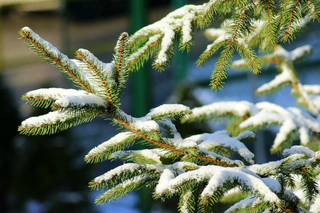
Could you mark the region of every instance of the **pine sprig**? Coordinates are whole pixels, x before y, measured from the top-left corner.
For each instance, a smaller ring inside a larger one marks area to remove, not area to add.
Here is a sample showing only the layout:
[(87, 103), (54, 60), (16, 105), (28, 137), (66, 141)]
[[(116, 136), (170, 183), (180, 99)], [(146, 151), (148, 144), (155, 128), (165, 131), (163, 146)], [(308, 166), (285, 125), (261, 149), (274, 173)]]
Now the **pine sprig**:
[(179, 205), (178, 209), (180, 213), (193, 213), (195, 210), (195, 203), (196, 205), (194, 193), (190, 190), (186, 192), (181, 194), (180, 197), (179, 201)]
[(95, 94), (96, 94), (108, 101), (110, 105), (111, 106), (115, 105), (119, 100), (115, 100), (119, 98), (112, 92), (116, 89), (113, 80), (112, 65), (110, 64), (106, 64), (97, 59), (94, 55), (87, 50), (83, 49), (79, 49), (76, 53), (76, 57), (81, 61), (74, 60), (74, 61), (78, 66), (79, 67), (90, 76), (92, 82), (93, 82), (95, 90)]
[[(23, 40), (42, 57), (62, 71), (82, 90), (46, 89), (32, 91), (24, 95), (23, 99), (33, 105), (41, 107), (50, 107), (53, 112), (25, 120), (19, 128), (22, 134), (51, 134), (93, 119), (97, 116), (105, 116), (124, 131), (95, 147), (85, 157), (85, 162), (94, 163), (106, 160), (119, 160), (132, 162), (117, 167), (96, 178), (88, 184), (90, 188), (106, 190), (96, 199), (96, 203), (102, 204), (119, 199), (132, 191), (145, 186), (155, 188), (154, 198), (164, 200), (175, 195), (180, 195), (179, 211), (184, 213), (213, 211), (213, 205), (223, 199), (225, 193), (235, 189), (243, 193), (242, 199), (226, 212), (306, 212), (304, 204), (316, 206), (310, 203), (317, 202), (320, 161), (320, 154), (302, 146), (294, 146), (287, 150), (292, 144), (292, 140), (299, 137), (302, 145), (307, 145), (313, 136), (320, 134), (320, 123), (315, 118), (319, 109), (312, 94), (318, 94), (317, 88), (311, 88), (311, 92), (301, 84), (294, 69), (294, 62), (310, 52), (310, 46), (289, 52), (282, 48), (279, 43), (292, 41), (299, 30), (308, 22), (319, 18), (320, 8), (318, 0), (271, 0), (252, 1), (248, 0), (209, 0), (201, 6), (187, 5), (169, 14), (161, 20), (138, 31), (130, 37), (125, 33), (121, 34), (118, 40), (112, 62), (108, 64), (102, 62), (87, 50), (79, 49), (76, 54), (77, 59), (71, 60), (42, 38), (26, 27), (20, 31)], [(143, 117), (136, 118), (124, 113), (120, 107), (120, 99), (131, 71), (137, 70), (155, 54), (153, 67), (161, 71), (169, 65), (173, 57), (175, 44), (179, 42), (179, 49), (189, 51), (194, 42), (194, 30), (206, 27), (215, 19), (222, 20), (221, 29), (216, 29), (211, 32), (215, 40), (206, 48), (197, 61), (199, 66), (203, 66), (213, 55), (221, 50), (212, 73), (210, 85), (215, 90), (222, 88), (232, 63), (233, 55), (238, 52), (242, 60), (232, 64), (244, 67), (254, 73), (259, 73), (262, 64), (273, 63), (281, 72), (274, 80), (257, 89), (262, 93), (269, 92), (286, 83), (292, 84), (293, 91), (315, 117), (297, 108), (285, 108), (269, 103), (223, 102), (191, 110), (184, 105), (166, 104), (153, 109)], [(271, 125), (279, 125), (280, 129), (272, 148), (273, 152), (283, 151), (284, 159), (262, 164), (254, 164), (253, 155), (243, 142), (255, 140), (254, 132), (240, 132), (248, 128), (255, 129)], [(219, 131), (210, 134), (206, 133), (183, 138), (171, 120), (180, 119), (185, 122), (216, 120), (229, 122), (228, 131)], [(151, 149), (135, 150), (130, 149), (134, 143), (143, 143)], [(258, 49), (271, 53), (258, 58), (254, 48)], [(292, 191), (303, 189), (305, 196), (300, 199)], [(299, 178), (300, 185), (295, 182), (295, 176)]]
[(95, 203), (100, 204), (104, 204), (107, 202), (109, 202), (120, 199), (122, 197), (135, 190), (137, 190), (143, 187), (152, 183), (152, 182), (157, 178), (150, 175), (140, 175), (122, 182), (116, 186), (103, 193), (97, 198), (96, 197)]
[(280, 24), (282, 26), (286, 26), (282, 31), (280, 35), (280, 40), (284, 42), (286, 42), (294, 39), (295, 33), (299, 31), (299, 26), (295, 26), (295, 22), (299, 23), (299, 22), (303, 17), (302, 18), (302, 14), (300, 11), (301, 6), (301, 2), (302, 1), (298, 0), (291, 1), (286, 1), (285, 7), (283, 7), (282, 18)]
[(59, 52), (59, 50), (53, 46), (48, 42), (42, 39), (39, 35), (35, 33), (28, 27), (25, 27), (20, 30), (21, 38), (23, 40), (28, 44), (30, 48), (34, 50), (39, 56), (43, 58), (49, 63), (53, 65), (67, 75), (68, 78), (73, 81), (76, 85), (90, 93), (93, 93), (93, 90), (90, 85), (83, 72), (65, 55)]
[(84, 112), (82, 113), (72, 114), (65, 112), (54, 111), (44, 115), (36, 117), (31, 117), (22, 122), (18, 129), (21, 134), (30, 135), (47, 135), (56, 133), (78, 125), (82, 123), (89, 122), (99, 114), (95, 112), (91, 113)]
[(127, 69), (128, 63), (129, 50), (128, 49), (129, 38), (127, 33), (123, 33), (120, 35), (114, 50), (115, 54), (114, 54), (112, 63), (115, 69), (115, 81), (117, 85), (117, 93), (119, 97), (122, 93), (124, 89), (129, 76), (129, 70)]
[(215, 67), (211, 75), (210, 79), (211, 79), (210, 83), (210, 87), (213, 89), (217, 90), (218, 89), (222, 89), (223, 87), (224, 82), (227, 78), (227, 74), (232, 62), (233, 54), (235, 50), (232, 42), (228, 42), (226, 45), (226, 47), (221, 53), (215, 65)]
[(152, 165), (144, 165), (133, 163), (127, 163), (109, 171), (104, 174), (97, 177), (89, 183), (89, 187), (95, 190), (102, 189), (110, 189), (119, 184), (119, 182), (123, 182), (134, 177), (142, 175), (146, 176), (147, 174), (151, 174), (155, 176), (159, 175), (162, 172), (163, 168), (158, 166)]
[(113, 137), (109, 140), (100, 144), (99, 146), (92, 149), (85, 157), (85, 161), (88, 163), (95, 163), (110, 159), (113, 153), (123, 150), (127, 148), (131, 147), (138, 138), (136, 134), (128, 132), (123, 132), (125, 133), (120, 133)]
[(70, 96), (81, 95), (79, 96), (91, 94), (84, 91), (71, 89), (53, 88), (46, 88), (44, 89), (39, 89), (27, 92), (27, 93), (22, 96), (22, 100), (26, 101), (32, 105), (38, 107), (43, 107), (45, 108), (52, 107), (56, 100), (68, 96)]
[(274, 0), (263, 0), (260, 5), (263, 12), (262, 16), (265, 21), (261, 29), (262, 29), (263, 35), (264, 40), (260, 48), (261, 49), (265, 51), (271, 49), (278, 43), (277, 39), (277, 35), (279, 24), (277, 21), (276, 16), (276, 4)]

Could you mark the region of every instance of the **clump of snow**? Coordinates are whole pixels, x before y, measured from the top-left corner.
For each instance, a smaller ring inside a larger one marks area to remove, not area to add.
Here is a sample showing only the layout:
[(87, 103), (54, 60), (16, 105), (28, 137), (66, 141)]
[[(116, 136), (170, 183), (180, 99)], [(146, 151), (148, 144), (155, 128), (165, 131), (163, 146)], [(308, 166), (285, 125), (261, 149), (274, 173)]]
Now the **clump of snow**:
[(144, 149), (142, 150), (135, 150), (123, 151), (123, 150), (112, 154), (112, 158), (119, 158), (132, 157), (137, 155), (141, 155), (145, 157), (147, 159), (151, 159), (155, 161), (156, 161), (157, 165), (162, 165), (161, 159), (159, 158), (165, 154), (163, 150), (157, 149)]
[(157, 166), (151, 164), (143, 165), (132, 163), (126, 163), (111, 170), (102, 175), (95, 178), (94, 180), (95, 182), (100, 183), (107, 181), (117, 176), (119, 176), (125, 173), (131, 172), (131, 173), (136, 171), (141, 172), (146, 169), (151, 170), (155, 170), (159, 172), (163, 171), (162, 170), (161, 167)]
[(172, 114), (174, 115), (178, 115), (182, 113), (191, 113), (191, 112), (190, 108), (181, 104), (163, 104), (159, 106), (150, 110), (150, 111), (146, 116), (147, 118), (152, 119), (152, 117), (156, 117), (154, 118), (165, 116), (163, 115), (168, 115)]
[(299, 47), (290, 52), (290, 58), (293, 62), (294, 61), (306, 55), (306, 54), (310, 54), (312, 50), (312, 47), (309, 45), (306, 45)]
[(302, 84), (303, 89), (306, 93), (311, 94), (320, 95), (320, 85), (308, 85), (304, 84), (303, 86)]
[(54, 102), (57, 105), (65, 108), (70, 107), (81, 107), (93, 105), (96, 106), (104, 107), (106, 106), (106, 102), (100, 97), (96, 95), (92, 94), (88, 94), (84, 95), (68, 96), (67, 96), (60, 98)]
[(44, 125), (50, 125), (63, 122), (67, 120), (68, 118), (72, 118), (73, 116), (68, 113), (67, 113), (56, 111), (52, 112), (50, 112), (47, 114), (39, 116), (31, 117), (25, 120), (21, 123), (21, 126), (27, 128), (40, 127)]
[(238, 59), (240, 60), (236, 60), (232, 62), (232, 67), (234, 68), (243, 67), (241, 66), (246, 66), (247, 64), (247, 62), (243, 59)]
[(140, 118), (135, 118), (127, 114), (122, 111), (123, 112), (119, 112), (120, 117), (124, 119), (132, 128), (137, 130), (149, 132), (152, 131), (159, 131), (160, 129), (159, 124), (156, 122), (152, 120), (149, 120), (149, 116), (145, 116)]
[[(318, 194), (315, 198), (312, 205), (311, 204), (309, 211), (310, 209), (310, 212), (316, 213), (320, 213), (320, 194)], [(318, 181), (318, 186), (320, 183), (319, 183), (320, 181)]]
[(309, 137), (307, 136), (308, 130), (315, 132), (320, 132), (320, 122), (305, 112), (300, 109), (292, 107), (285, 109), (277, 105), (270, 103), (266, 102), (256, 103), (256, 105), (261, 111), (244, 121), (240, 124), (240, 128), (245, 128), (264, 125), (267, 124), (280, 124), (281, 126), (279, 131), (276, 136), (274, 143), (272, 147), (275, 149), (281, 145), (288, 137), (292, 132), (298, 130), (300, 134), (300, 139), (304, 145), (309, 142)]
[(256, 91), (259, 93), (263, 93), (269, 91), (278, 87), (286, 83), (293, 82), (295, 79), (293, 72), (291, 68), (291, 67), (286, 64), (282, 63), (280, 66), (282, 70), (281, 74), (277, 75), (273, 80), (260, 86)]
[(169, 192), (173, 192), (176, 190), (172, 188), (168, 188), (168, 183), (173, 180), (174, 180), (175, 176), (174, 171), (168, 168), (165, 168), (162, 173), (159, 180), (157, 185), (155, 189), (155, 191), (157, 194), (161, 194), (165, 192), (167, 190), (171, 191)]
[(199, 182), (205, 181), (209, 179), (209, 181), (207, 185), (204, 189), (201, 194), (201, 198), (205, 197), (210, 196), (217, 190), (223, 188), (223, 184), (227, 181), (236, 182), (251, 189), (253, 193), (259, 193), (260, 195), (264, 195), (264, 199), (271, 202), (279, 202), (279, 199), (274, 192), (272, 192), (268, 186), (257, 176), (253, 173), (248, 170), (240, 168), (228, 168), (212, 165), (207, 166), (203, 166), (196, 170), (186, 172), (179, 175), (175, 177), (174, 172), (169, 169), (165, 169), (165, 172), (161, 176), (158, 184), (156, 188), (156, 194), (162, 194), (168, 191), (172, 193), (176, 192), (177, 186), (181, 186), (185, 183), (193, 180)]
[(262, 164), (256, 164), (248, 166), (247, 169), (248, 169), (253, 172), (260, 175), (260, 176), (264, 176), (272, 174), (279, 174), (277, 173), (281, 170), (280, 169), (279, 167), (283, 164), (283, 160), (278, 160), (280, 161), (274, 161)]
[(310, 157), (314, 157), (315, 152), (311, 150), (307, 147), (301, 146), (293, 146), (288, 149), (286, 149), (283, 151), (283, 155), (285, 156), (289, 156), (295, 154), (302, 154), (306, 155)]
[(224, 130), (222, 131), (218, 131), (214, 133), (210, 134), (206, 133), (198, 135), (194, 135), (188, 138), (189, 140), (198, 141), (199, 143), (198, 147), (202, 149), (209, 150), (215, 147), (219, 147), (221, 146), (230, 148), (233, 151), (239, 153), (239, 155), (243, 157), (246, 161), (250, 163), (254, 163), (253, 158), (254, 158), (254, 154), (248, 150), (248, 148), (241, 142), (236, 138), (232, 138), (230, 137), (230, 133)]
[(217, 116), (228, 114), (232, 114), (238, 116), (253, 115), (257, 113), (258, 113), (259, 109), (252, 103), (245, 101), (220, 101), (222, 102), (218, 102), (202, 106), (203, 107), (197, 107), (193, 109), (192, 110), (193, 113), (184, 120), (186, 120), (196, 118), (202, 116), (218, 115)]
[(189, 199), (192, 195), (192, 193), (193, 192), (189, 191), (183, 196), (183, 204), (180, 209), (181, 213), (189, 213), (188, 207), (188, 203)]
[(225, 212), (229, 213), (230, 212), (234, 212), (238, 210), (236, 209), (240, 209), (248, 206), (253, 206), (253, 204), (258, 198), (254, 196), (250, 196), (238, 202), (226, 210)]
[(120, 143), (121, 143), (126, 140), (134, 136), (136, 136), (136, 134), (131, 132), (124, 132), (116, 135), (107, 141), (102, 143), (98, 146), (90, 150), (88, 154), (87, 154), (85, 158), (89, 158), (88, 157), (97, 155), (102, 153), (109, 149), (111, 148), (109, 147), (115, 147)]
[(27, 92), (25, 95), (25, 96), (30, 97), (41, 97), (44, 99), (49, 99), (56, 100), (62, 97), (69, 96), (78, 96), (90, 94), (88, 92), (81, 90), (70, 89), (56, 88), (42, 88), (44, 89), (39, 89)]
[(213, 37), (215, 38), (220, 36), (226, 33), (226, 30), (219, 28), (209, 28), (205, 30), (205, 35), (206, 33), (207, 37)]
[(181, 28), (182, 32), (182, 42), (186, 43), (192, 40), (191, 36), (192, 32), (191, 22), (196, 19), (198, 13), (203, 10), (203, 5), (198, 6), (192, 5), (186, 5), (168, 14), (167, 16), (156, 22), (143, 28), (134, 34), (131, 38), (131, 40), (135, 40), (137, 38), (141, 36), (148, 36), (150, 32), (156, 32), (160, 33), (149, 38), (149, 41), (144, 45), (136, 52), (132, 54), (131, 61), (132, 61), (139, 56), (144, 53), (146, 49), (147, 49), (155, 42), (161, 38), (161, 48), (155, 61), (158, 64), (162, 64), (166, 63), (168, 59), (167, 57), (167, 53), (169, 49), (173, 44), (174, 37), (177, 29)]

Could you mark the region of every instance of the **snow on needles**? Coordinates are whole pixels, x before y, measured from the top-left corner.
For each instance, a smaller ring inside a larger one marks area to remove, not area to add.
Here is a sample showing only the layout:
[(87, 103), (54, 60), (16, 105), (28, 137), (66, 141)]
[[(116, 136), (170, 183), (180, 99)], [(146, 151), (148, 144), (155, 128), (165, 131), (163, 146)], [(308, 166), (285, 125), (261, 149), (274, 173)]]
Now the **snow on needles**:
[(83, 94), (85, 95), (67, 96), (63, 97), (54, 102), (56, 103), (55, 104), (61, 107), (67, 108), (68, 107), (81, 107), (79, 108), (86, 106), (97, 106), (104, 107), (106, 106), (106, 102), (100, 97), (96, 95), (92, 94)]
[(55, 112), (50, 112), (47, 114), (39, 116), (31, 117), (25, 120), (21, 123), (21, 126), (27, 128), (31, 128), (36, 127), (34, 128), (40, 127), (43, 125), (49, 125), (63, 122), (67, 120), (68, 118), (72, 118), (74, 116), (69, 114), (57, 111), (53, 111)]
[[(30, 33), (29, 36), (30, 37), (37, 43), (41, 44), (41, 46), (45, 48), (45, 50), (49, 55), (50, 56), (59, 59), (60, 63), (64, 66), (66, 66), (75, 73), (77, 73), (79, 78), (81, 78), (81, 80), (85, 80), (86, 76), (86, 73), (85, 73), (71, 60), (65, 55), (62, 53), (55, 47), (49, 42), (43, 39), (37, 34), (28, 27), (23, 27), (22, 30)], [(63, 69), (66, 74), (67, 72)]]
[(131, 132), (124, 132), (118, 134), (107, 141), (102, 143), (98, 146), (92, 149), (91, 150), (86, 156), (85, 158), (88, 158), (92, 156), (98, 155), (104, 152), (109, 149), (111, 148), (109, 147), (115, 147), (121, 143), (129, 138), (136, 136), (136, 134)]
[(250, 171), (246, 169), (242, 168), (228, 168), (212, 165), (203, 166), (196, 170), (186, 172), (179, 175), (175, 177), (175, 172), (171, 169), (165, 169), (161, 176), (158, 184), (156, 187), (156, 194), (162, 194), (167, 192), (174, 193), (177, 191), (177, 187), (180, 187), (187, 183), (191, 181), (202, 182), (209, 180), (208, 184), (204, 189), (201, 194), (201, 198), (204, 199), (212, 195), (219, 190), (224, 189), (223, 185), (229, 182), (235, 182), (239, 183), (239, 185), (247, 187), (254, 193), (257, 193), (264, 196), (264, 200), (272, 202), (279, 202), (280, 200), (274, 192), (269, 188), (269, 184)]
[(186, 118), (186, 120), (195, 118), (203, 116), (207, 116), (214, 115), (218, 116), (228, 114), (226, 113), (231, 113), (237, 116), (244, 116), (248, 114), (251, 115), (251, 114), (255, 114), (258, 112), (258, 108), (252, 103), (245, 101), (224, 101), (226, 102), (221, 101), (223, 102), (218, 102), (206, 105), (201, 107), (197, 107), (192, 110), (192, 114)]
[(296, 130), (298, 130), (300, 134), (300, 139), (302, 144), (305, 145), (309, 142), (308, 134), (306, 130), (310, 130), (314, 132), (320, 132), (320, 122), (302, 110), (294, 107), (290, 107), (286, 109), (274, 104), (267, 102), (262, 102), (255, 104), (261, 111), (255, 115), (252, 116), (240, 124), (240, 128), (245, 128), (264, 125), (277, 124), (281, 125), (280, 129), (276, 136), (272, 149), (277, 149), (282, 143), (288, 139), (288, 136)]
[(56, 100), (62, 97), (69, 96), (73, 96), (90, 94), (88, 92), (81, 90), (70, 89), (56, 88), (41, 88), (43, 89), (39, 89), (27, 92), (25, 95), (25, 96), (30, 97), (42, 97), (43, 99), (47, 99)]
[(203, 6), (187, 5), (180, 8), (170, 13), (165, 17), (157, 22), (154, 23), (143, 28), (133, 35), (131, 39), (133, 40), (137, 37), (144, 36), (148, 36), (150, 32), (158, 32), (157, 34), (149, 38), (149, 41), (141, 48), (135, 53), (130, 57), (134, 58), (144, 52), (151, 44), (159, 39), (163, 36), (161, 44), (161, 48), (155, 61), (158, 65), (167, 62), (167, 53), (169, 49), (173, 44), (174, 37), (178, 28), (182, 27), (182, 41), (184, 44), (192, 40), (192, 26), (191, 21), (197, 18), (197, 13), (203, 10)]
[(228, 131), (222, 130), (224, 131), (218, 131), (214, 133), (210, 134), (206, 133), (198, 135), (195, 135), (188, 138), (195, 141), (199, 141), (200, 143), (198, 146), (203, 149), (208, 150), (213, 149), (211, 148), (222, 146), (230, 148), (233, 151), (239, 153), (239, 155), (243, 157), (246, 161), (252, 164), (254, 163), (254, 154), (248, 150), (248, 149), (243, 143), (239, 141), (238, 137), (232, 138), (231, 139), (230, 134)]

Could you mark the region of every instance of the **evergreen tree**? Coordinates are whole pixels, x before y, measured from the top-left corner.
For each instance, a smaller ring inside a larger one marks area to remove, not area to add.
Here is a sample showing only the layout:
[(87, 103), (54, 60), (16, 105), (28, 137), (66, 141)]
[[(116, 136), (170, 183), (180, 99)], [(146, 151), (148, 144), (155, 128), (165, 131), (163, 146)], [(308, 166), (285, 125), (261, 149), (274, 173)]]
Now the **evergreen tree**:
[[(79, 49), (76, 53), (76, 59), (70, 59), (26, 26), (20, 30), (21, 38), (39, 55), (62, 71), (79, 89), (69, 89), (55, 88), (34, 90), (23, 95), (23, 99), (35, 106), (51, 108), (51, 112), (42, 116), (27, 118), (18, 129), (22, 134), (33, 135), (53, 134), (101, 116), (123, 131), (91, 150), (85, 157), (86, 163), (95, 163), (107, 160), (121, 160), (125, 163), (92, 180), (88, 185), (93, 189), (101, 189), (105, 191), (96, 199), (96, 203), (101, 204), (116, 200), (130, 192), (145, 186), (152, 188), (154, 192), (154, 198), (164, 200), (176, 195), (180, 196), (179, 212), (210, 212), (214, 204), (220, 201), (236, 202), (225, 212), (314, 212), (320, 212), (319, 179), (320, 152), (318, 143), (315, 151), (307, 147), (319, 142), (320, 122), (316, 119), (320, 109), (319, 99), (320, 85), (303, 85), (299, 80), (293, 62), (310, 52), (310, 46), (301, 47), (290, 52), (281, 47), (281, 43), (292, 41), (300, 30), (310, 21), (319, 20), (320, 4), (319, 0), (263, 0), (259, 1), (245, 0), (211, 0), (201, 5), (187, 5), (170, 13), (159, 21), (143, 28), (129, 37), (127, 33), (121, 34), (116, 45), (112, 63), (103, 63), (87, 50)], [(273, 64), (281, 71), (273, 80), (257, 89), (257, 94), (268, 93), (285, 85), (290, 85), (298, 103), (304, 108), (293, 107), (285, 108), (269, 102), (251, 103), (245, 101), (235, 102), (219, 102), (192, 109), (180, 104), (165, 104), (150, 110), (148, 114), (140, 118), (131, 117), (121, 109), (120, 99), (130, 73), (137, 70), (156, 53), (153, 65), (155, 69), (162, 71), (170, 64), (175, 43), (179, 43), (180, 50), (188, 52), (193, 44), (194, 30), (206, 28), (215, 18), (222, 23), (220, 29), (207, 29), (206, 34), (213, 40), (199, 57), (197, 64), (202, 67), (215, 53), (219, 53), (211, 78), (210, 87), (215, 90), (222, 89), (229, 69), (233, 66), (258, 74), (262, 66)], [(244, 142), (256, 140), (252, 131), (278, 124), (280, 128), (270, 151), (284, 156), (281, 160), (257, 164), (253, 161), (254, 155), (246, 146)], [(182, 138), (172, 121), (176, 119), (186, 122), (214, 120), (228, 122), (227, 130), (205, 133)], [(148, 149), (138, 150), (129, 149), (136, 143), (148, 145)], [(239, 61), (231, 60), (236, 52), (243, 59)], [(292, 140), (300, 139), (301, 146), (292, 146)], [(257, 49), (262, 55), (256, 54)]]

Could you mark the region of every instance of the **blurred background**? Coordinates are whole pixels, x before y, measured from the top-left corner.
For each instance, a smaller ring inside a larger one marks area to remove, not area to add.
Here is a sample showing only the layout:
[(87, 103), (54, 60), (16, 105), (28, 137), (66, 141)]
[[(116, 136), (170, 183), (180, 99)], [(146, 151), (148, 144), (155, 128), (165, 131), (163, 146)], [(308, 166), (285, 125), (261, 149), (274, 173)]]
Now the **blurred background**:
[[(113, 49), (121, 32), (133, 33), (144, 26), (160, 19), (174, 9), (186, 4), (203, 4), (204, 0), (22, 0), (0, 0), (0, 154), (0, 213), (15, 212), (39, 213), (50, 212), (122, 212), (126, 213), (141, 212), (177, 212), (176, 199), (164, 203), (152, 201), (150, 192), (143, 190), (139, 193), (133, 193), (116, 202), (100, 206), (94, 205), (94, 200), (101, 192), (90, 191), (87, 185), (93, 178), (121, 164), (121, 162), (104, 162), (96, 165), (86, 164), (83, 159), (90, 149), (114, 136), (118, 131), (104, 120), (98, 118), (88, 124), (84, 124), (52, 136), (23, 136), (17, 134), (17, 126), (27, 117), (45, 114), (46, 110), (31, 107), (21, 101), (21, 96), (30, 90), (53, 87), (72, 88), (73, 86), (60, 72), (33, 53), (19, 38), (18, 31), (26, 25), (72, 59), (77, 49), (82, 48), (88, 49), (102, 61), (109, 63), (112, 59)], [(273, 78), (277, 71), (271, 67), (264, 69), (259, 77), (243, 72), (231, 72), (223, 90), (216, 93), (208, 87), (210, 75), (215, 61), (215, 57), (203, 68), (196, 68), (195, 61), (209, 42), (201, 31), (195, 34), (195, 43), (190, 55), (177, 52), (171, 65), (165, 72), (159, 73), (151, 69), (150, 63), (136, 73), (132, 74), (122, 101), (123, 110), (135, 116), (143, 116), (152, 108), (164, 103), (182, 103), (192, 107), (223, 100), (271, 101), (286, 107), (294, 105), (294, 100), (289, 94), (288, 88), (268, 97), (254, 97), (254, 89)], [(319, 23), (310, 24), (308, 31), (302, 33), (290, 46), (284, 45), (289, 51), (301, 45), (310, 44), (315, 52), (303, 63), (297, 66), (299, 76), (303, 84), (320, 84), (319, 64), (320, 58)], [(260, 157), (255, 160), (260, 163), (277, 157), (267, 154), (274, 136), (272, 131), (259, 132), (259, 144), (250, 148)], [(179, 127), (184, 136), (204, 132), (217, 130), (224, 127), (217, 125), (198, 124)], [(211, 25), (217, 28), (218, 22)]]

